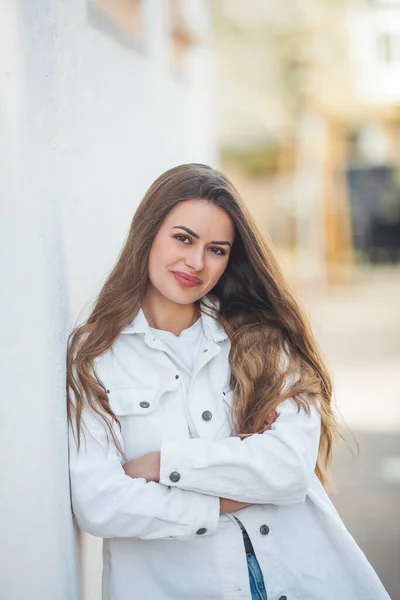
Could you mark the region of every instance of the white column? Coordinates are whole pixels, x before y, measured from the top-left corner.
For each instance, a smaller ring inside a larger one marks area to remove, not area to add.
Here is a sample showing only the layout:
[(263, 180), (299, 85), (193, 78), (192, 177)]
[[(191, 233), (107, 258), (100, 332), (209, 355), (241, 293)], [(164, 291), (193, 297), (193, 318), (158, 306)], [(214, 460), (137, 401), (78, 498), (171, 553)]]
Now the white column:
[(0, 4), (0, 189), (1, 324), (1, 396), (0, 444), (1, 462), (0, 507), (1, 513), (0, 597), (9, 600), (45, 599), (58, 600), (76, 600), (79, 594), (76, 541), (70, 508), (65, 397), (66, 282), (63, 253), (64, 247), (60, 217), (54, 91), (54, 28), (50, 0), (32, 3), (13, 0), (2, 0)]

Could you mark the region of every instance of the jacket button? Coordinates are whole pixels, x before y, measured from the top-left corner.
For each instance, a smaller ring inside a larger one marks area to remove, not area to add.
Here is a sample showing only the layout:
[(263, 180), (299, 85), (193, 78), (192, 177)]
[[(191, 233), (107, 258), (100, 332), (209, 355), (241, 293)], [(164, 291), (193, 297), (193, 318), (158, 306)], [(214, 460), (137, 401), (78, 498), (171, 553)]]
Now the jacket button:
[(180, 479), (180, 474), (178, 472), (174, 471), (169, 475), (169, 479), (173, 482), (178, 482)]
[(150, 403), (146, 401), (141, 401), (140, 404), (141, 407), (144, 408), (148, 408), (150, 407)]
[(202, 419), (205, 421), (210, 421), (212, 418), (212, 412), (208, 410), (207, 410), (202, 413)]
[(287, 600), (287, 596), (285, 595), (283, 595), (279, 597), (279, 600)]
[(179, 374), (176, 374), (175, 377), (175, 379), (179, 379)]
[(205, 528), (199, 528), (201, 529), (197, 530), (196, 535), (202, 535), (206, 533), (207, 529)]
[[(269, 533), (269, 529), (268, 525), (264, 524), (260, 526), (260, 531), (262, 535), (267, 535)], [(286, 600), (283, 598), (279, 600)]]

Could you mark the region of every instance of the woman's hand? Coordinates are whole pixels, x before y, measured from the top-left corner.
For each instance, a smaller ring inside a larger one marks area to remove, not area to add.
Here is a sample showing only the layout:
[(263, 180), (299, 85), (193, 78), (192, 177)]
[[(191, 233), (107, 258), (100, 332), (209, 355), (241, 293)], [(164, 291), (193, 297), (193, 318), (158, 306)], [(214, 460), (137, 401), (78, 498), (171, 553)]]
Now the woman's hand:
[[(159, 482), (160, 474), (160, 451), (154, 451), (136, 459), (126, 462), (123, 467), (125, 474), (133, 478), (143, 478), (149, 481)], [(234, 512), (251, 504), (220, 497), (220, 514)]]
[[(263, 433), (268, 430), (270, 430), (272, 423), (274, 423), (278, 416), (278, 412), (274, 409), (273, 411), (268, 414), (265, 422), (264, 425)], [(250, 433), (248, 434), (238, 434), (238, 438), (239, 436), (242, 440), (254, 434)]]
[(266, 426), (266, 427), (265, 431), (270, 429), (271, 426), (273, 422), (277, 419), (278, 415), (278, 414), (275, 408), (272, 412), (267, 415), (267, 419), (265, 424)]
[(127, 476), (134, 478), (143, 478), (149, 481), (159, 482), (160, 474), (160, 451), (153, 451), (139, 458), (129, 461), (122, 466)]
[(227, 513), (234, 512), (240, 509), (250, 505), (249, 503), (240, 502), (225, 498), (220, 498), (220, 515)]

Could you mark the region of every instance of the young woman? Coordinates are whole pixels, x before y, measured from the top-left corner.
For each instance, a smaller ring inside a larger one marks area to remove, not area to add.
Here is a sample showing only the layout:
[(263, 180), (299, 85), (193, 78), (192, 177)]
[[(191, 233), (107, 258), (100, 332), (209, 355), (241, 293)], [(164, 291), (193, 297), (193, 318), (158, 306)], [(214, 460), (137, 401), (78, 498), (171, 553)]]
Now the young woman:
[(86, 322), (71, 333), (68, 350), (67, 388), (70, 431), (70, 473), (73, 509), (80, 528), (103, 539), (103, 600), (383, 600), (389, 598), (377, 575), (345, 527), (325, 491), (332, 446), (338, 432), (331, 405), (331, 382), (308, 324), (286, 284), (269, 246), (257, 229), (233, 185), (220, 172), (201, 164), (185, 164), (165, 172), (153, 183), (135, 213), (126, 243)]

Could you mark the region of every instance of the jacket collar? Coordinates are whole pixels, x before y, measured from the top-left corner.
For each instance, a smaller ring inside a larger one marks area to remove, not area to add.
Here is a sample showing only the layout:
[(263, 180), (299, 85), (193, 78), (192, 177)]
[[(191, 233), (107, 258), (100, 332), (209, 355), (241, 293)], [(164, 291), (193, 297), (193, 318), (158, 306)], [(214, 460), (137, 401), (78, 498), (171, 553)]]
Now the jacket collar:
[[(227, 333), (218, 319), (218, 313), (220, 302), (217, 298), (209, 296), (204, 296), (201, 300), (201, 305), (205, 307), (213, 316), (201, 312), (201, 319), (205, 336), (211, 341), (220, 342), (224, 340), (228, 337)], [(121, 332), (123, 334), (146, 333), (150, 328), (150, 326), (141, 307), (129, 324), (123, 328)]]

